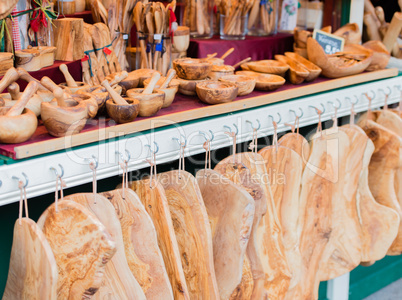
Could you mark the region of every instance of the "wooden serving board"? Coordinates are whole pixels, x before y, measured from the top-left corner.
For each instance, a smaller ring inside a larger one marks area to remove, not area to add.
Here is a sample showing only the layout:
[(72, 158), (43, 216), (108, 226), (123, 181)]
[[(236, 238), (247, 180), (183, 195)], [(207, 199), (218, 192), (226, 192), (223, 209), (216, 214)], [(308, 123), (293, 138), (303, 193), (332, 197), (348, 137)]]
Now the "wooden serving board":
[[(266, 105), (286, 100), (366, 82), (376, 80), (397, 76), (398, 73), (396, 69), (387, 69), (378, 71), (369, 72), (347, 77), (335, 79), (318, 78), (313, 82), (307, 83), (297, 86), (287, 83), (276, 91), (270, 92), (255, 91), (246, 96), (238, 97), (232, 102), (218, 105), (208, 105), (201, 102), (195, 97), (184, 96), (179, 94), (176, 95), (176, 99), (170, 107), (160, 110), (156, 115), (152, 117), (152, 128), (165, 127), (167, 123), (171, 124), (168, 120), (174, 122), (183, 122), (203, 118), (206, 116), (214, 116)], [(73, 147), (98, 141), (113, 137), (147, 130), (151, 128), (150, 118), (144, 118), (140, 117), (131, 123), (116, 125), (113, 121), (105, 120), (90, 120), (82, 131), (78, 134), (71, 137), (69, 146)], [(8, 145), (0, 144), (0, 154), (15, 159), (21, 159), (55, 151), (65, 149), (65, 139), (52, 137), (47, 132), (43, 125), (41, 125), (30, 140), (24, 143)], [(101, 135), (99, 129), (101, 129)]]
[(72, 201), (64, 200), (58, 203), (58, 211), (55, 210), (55, 204), (53, 204), (44, 211), (38, 221), (38, 225), (42, 230), (52, 249), (58, 268), (57, 295), (57, 299), (80, 299), (93, 297), (101, 286), (105, 271), (105, 267), (116, 252), (116, 247), (105, 227), (97, 218), (97, 217), (83, 206)]
[(307, 162), (309, 158), (310, 154), (310, 146), (308, 142), (302, 135), (295, 133), (288, 133), (284, 135), (278, 140), (279, 145), (293, 150), (294, 151), (302, 158), (303, 168), (304, 170), (305, 165)]
[(52, 300), (57, 298), (57, 292), (58, 270), (55, 258), (51, 248), (43, 232), (33, 220), (27, 218), (23, 218), (15, 222), (9, 269), (7, 281), (2, 300), (12, 300), (16, 299), (25, 300), (35, 299)]
[(137, 280), (148, 299), (173, 299), (173, 294), (161, 252), (158, 245), (156, 231), (151, 219), (140, 200), (133, 190), (125, 189), (123, 198), (123, 189), (116, 189), (116, 190), (105, 192), (101, 194), (109, 200), (113, 205), (120, 222), (122, 230), (125, 254), (131, 271)]

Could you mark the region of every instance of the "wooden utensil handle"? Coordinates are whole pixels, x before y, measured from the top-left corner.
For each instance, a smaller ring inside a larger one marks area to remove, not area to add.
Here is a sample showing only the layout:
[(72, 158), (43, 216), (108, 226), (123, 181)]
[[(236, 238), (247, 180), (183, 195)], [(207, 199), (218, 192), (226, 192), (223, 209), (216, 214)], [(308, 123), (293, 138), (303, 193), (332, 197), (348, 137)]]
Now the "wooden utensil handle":
[(160, 87), (160, 89), (162, 89), (167, 88), (170, 82), (174, 77), (176, 75), (176, 71), (174, 69), (170, 69), (168, 72), (168, 73), (165, 80)]
[(119, 83), (123, 80), (127, 78), (128, 77), (128, 73), (127, 71), (123, 71), (121, 72), (115, 73), (112, 77), (109, 83), (110, 86), (112, 86)]
[(150, 81), (146, 88), (143, 90), (142, 94), (152, 94), (155, 86), (158, 81), (160, 78), (160, 74), (157, 72), (155, 72), (152, 76)]
[(215, 58), (213, 57), (217, 56), (217, 52), (216, 52), (212, 54), (208, 54), (207, 57), (208, 59)]
[(59, 67), (60, 70), (63, 74), (65, 78), (67, 85), (67, 86), (72, 87), (78, 87), (77, 83), (76, 82), (73, 78), (69, 72), (68, 68), (65, 64), (61, 64)]
[(38, 89), (38, 84), (35, 82), (30, 82), (25, 89), (19, 100), (17, 102), (7, 113), (6, 115), (9, 116), (17, 116), (21, 115), (21, 114), (24, 109), (26, 105), (33, 95)]
[(383, 42), (386, 47), (388, 51), (391, 51), (393, 47), (402, 28), (402, 13), (400, 12), (395, 12), (387, 31), (385, 36), (384, 37)]
[(31, 76), (26, 70), (20, 67), (16, 69), (18, 73), (20, 79), (21, 79), (29, 83), (29, 82), (34, 81), (39, 85), (38, 89), (42, 91), (49, 91), (49, 89), (48, 89), (42, 85), (40, 81)]
[(11, 99), (14, 100), (18, 100), (20, 93), (20, 88), (18, 84), (19, 83), (14, 82), (10, 84), (7, 89), (11, 96)]
[(17, 71), (15, 68), (10, 68), (5, 74), (3, 78), (1, 79), (0, 84), (0, 92), (1, 92), (6, 89), (9, 85), (19, 79), (19, 75)]
[(224, 59), (231, 54), (234, 50), (234, 48), (231, 48), (225, 52), (221, 57), (221, 59)]
[(58, 85), (52, 81), (49, 77), (45, 76), (43, 77), (42, 77), (41, 81), (40, 81), (42, 85), (48, 89), (49, 91), (54, 92), (57, 87), (58, 89)]
[(122, 98), (119, 94), (112, 89), (108, 81), (106, 80), (105, 80), (100, 84), (104, 87), (105, 87), (108, 92), (115, 103), (119, 105), (128, 105), (128, 102)]
[(64, 93), (61, 87), (57, 86), (56, 87), (53, 91), (54, 97), (56, 98), (58, 106), (61, 107), (67, 107), (67, 105), (65, 101)]
[(235, 69), (242, 64), (251, 60), (251, 57), (249, 57), (239, 62), (232, 66), (235, 68)]

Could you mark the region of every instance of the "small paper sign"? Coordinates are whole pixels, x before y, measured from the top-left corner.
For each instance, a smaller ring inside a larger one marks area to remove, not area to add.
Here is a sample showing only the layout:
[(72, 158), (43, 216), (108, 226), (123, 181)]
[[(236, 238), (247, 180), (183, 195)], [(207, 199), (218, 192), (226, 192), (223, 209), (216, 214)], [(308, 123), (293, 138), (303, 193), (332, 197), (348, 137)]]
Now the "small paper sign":
[(337, 52), (343, 51), (345, 39), (344, 38), (319, 30), (314, 30), (313, 34), (313, 38), (323, 47), (325, 53), (328, 54), (333, 54)]
[(128, 34), (123, 34), (123, 40), (128, 40), (129, 36)]
[(103, 47), (103, 52), (108, 55), (110, 55), (112, 52), (109, 48), (105, 47), (104, 49)]
[(162, 38), (162, 34), (154, 34), (154, 40), (161, 40)]

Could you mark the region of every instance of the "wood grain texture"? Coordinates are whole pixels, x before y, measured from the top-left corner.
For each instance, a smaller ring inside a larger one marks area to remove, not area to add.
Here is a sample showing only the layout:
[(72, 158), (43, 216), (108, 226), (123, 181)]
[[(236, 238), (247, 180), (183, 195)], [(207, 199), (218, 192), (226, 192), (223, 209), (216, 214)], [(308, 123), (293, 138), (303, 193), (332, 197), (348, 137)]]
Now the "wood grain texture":
[(124, 248), (128, 264), (132, 273), (140, 285), (147, 299), (173, 299), (173, 294), (161, 252), (158, 245), (156, 231), (151, 219), (137, 195), (132, 190), (126, 189), (123, 197), (123, 189), (117, 189), (100, 194), (109, 200), (113, 205), (120, 222), (122, 229)]
[(15, 222), (9, 269), (7, 281), (2, 300), (10, 300), (17, 299), (26, 300), (35, 299), (52, 300), (57, 298), (57, 289), (58, 273), (57, 264), (51, 248), (42, 231), (33, 220), (27, 218), (23, 218)]
[[(374, 144), (375, 150), (371, 158), (369, 166), (369, 187), (376, 201), (381, 204), (393, 209), (402, 217), (402, 210), (397, 198), (394, 185), (395, 174), (401, 166), (400, 160), (401, 150), (401, 140), (396, 134), (371, 120), (367, 120), (366, 116), (363, 115), (359, 120), (359, 124)], [(402, 253), (402, 223), (400, 222), (398, 234), (387, 254), (390, 255), (398, 255)]]
[(231, 295), (229, 299), (232, 300), (241, 300), (252, 299), (254, 286), (254, 281), (253, 276), (250, 265), (250, 262), (246, 254), (245, 258), (244, 256), (244, 261), (243, 265), (241, 282), (240, 283), (235, 289)]
[(81, 59), (84, 55), (84, 24), (83, 19), (77, 18), (62, 18), (60, 19), (53, 20), (54, 26), (53, 25), (54, 33), (54, 45), (56, 48), (55, 56), (55, 60), (72, 61)]
[(180, 250), (176, 238), (168, 203), (163, 187), (158, 182), (152, 182), (153, 186), (150, 188), (150, 181), (147, 179), (139, 181), (130, 182), (128, 186), (136, 192), (147, 211), (153, 221), (157, 233), (159, 246), (162, 253), (166, 268), (173, 291), (174, 299), (190, 299), (181, 261)]
[(301, 181), (303, 170), (303, 162), (301, 156), (291, 149), (281, 146), (269, 146), (260, 150), (259, 153), (263, 158), (265, 162), (267, 171), (270, 175), (269, 180), (277, 215), (279, 219), (282, 228), (282, 232), (284, 249), (292, 277), (289, 284), (289, 288), (293, 288), (300, 281), (302, 260), (299, 246), (300, 242), (300, 237), (302, 229), (299, 222), (299, 217), (303, 212), (299, 204), (299, 196), (301, 188)]
[(328, 143), (328, 147), (336, 147), (338, 152), (337, 157), (337, 171), (334, 178), (330, 179), (332, 186), (332, 193), (330, 197), (332, 204), (332, 231), (327, 245), (322, 257), (322, 259), (319, 269), (319, 277), (321, 281), (329, 280), (349, 272), (357, 266), (358, 266), (361, 260), (361, 235), (356, 200), (357, 187), (358, 185), (367, 138), (364, 132), (353, 129), (348, 125), (340, 127), (332, 128), (324, 131), (324, 136)]
[(118, 217), (112, 204), (104, 197), (100, 195), (96, 195), (96, 201), (93, 193), (80, 193), (65, 197), (66, 200), (70, 200), (80, 204), (92, 212), (106, 228), (116, 244), (116, 252), (109, 263), (106, 266), (104, 278), (98, 292), (94, 295), (93, 299), (97, 299), (102, 300), (109, 297), (116, 299), (125, 299), (129, 300), (140, 299), (146, 299), (144, 294), (140, 286), (129, 268), (125, 253), (122, 230)]
[(196, 176), (207, 211), (211, 226), (213, 244), (214, 264), (217, 282), (221, 299), (228, 299), (238, 285), (241, 281), (244, 258), (252, 227), (254, 212), (254, 201), (248, 192), (217, 172), (209, 169), (205, 170), (204, 169), (197, 172)]
[(116, 251), (116, 245), (102, 223), (88, 210), (83, 206), (72, 201), (65, 200), (58, 203), (58, 211), (55, 210), (55, 204), (53, 204), (44, 211), (38, 221), (38, 225), (42, 230), (53, 252), (58, 268), (57, 295), (57, 299), (80, 299), (91, 298), (98, 290), (101, 286), (104, 276), (106, 266)]
[(284, 135), (278, 140), (278, 144), (284, 147), (290, 148), (291, 149), (297, 153), (302, 158), (303, 164), (303, 169), (309, 158), (310, 154), (310, 145), (306, 139), (300, 134), (294, 133), (288, 133)]
[(357, 195), (357, 205), (359, 213), (359, 218), (361, 226), (361, 239), (362, 243), (361, 260), (363, 262), (372, 262), (382, 259), (386, 254), (396, 237), (398, 233), (400, 218), (397, 212), (393, 209), (380, 204), (376, 202), (370, 190), (368, 180), (368, 169), (371, 157), (375, 149), (373, 142), (367, 138), (367, 142), (365, 152), (363, 158), (363, 165), (359, 180)]
[(181, 259), (188, 289), (191, 299), (219, 299), (219, 292), (216, 279), (213, 261), (213, 256), (212, 235), (208, 217), (201, 193), (196, 180), (191, 174), (185, 171), (180, 171), (176, 170), (159, 174), (158, 179), (164, 188), (168, 202), (178, 244), (181, 254)]

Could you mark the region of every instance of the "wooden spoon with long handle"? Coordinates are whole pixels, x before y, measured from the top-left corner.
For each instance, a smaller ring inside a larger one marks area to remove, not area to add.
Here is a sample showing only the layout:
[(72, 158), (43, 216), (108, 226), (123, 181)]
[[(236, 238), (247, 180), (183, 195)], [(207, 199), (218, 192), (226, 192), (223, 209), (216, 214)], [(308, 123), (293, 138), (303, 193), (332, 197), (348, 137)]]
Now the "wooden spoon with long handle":
[(156, 72), (154, 72), (149, 83), (145, 89), (143, 90), (142, 94), (152, 94), (155, 86), (158, 81), (160, 78), (160, 73)]
[(119, 105), (128, 105), (128, 102), (125, 100), (112, 88), (107, 80), (105, 80), (100, 84), (104, 87), (105, 87), (108, 92), (115, 103)]
[(233, 48), (231, 48), (225, 52), (221, 57), (221, 59), (224, 59), (232, 53), (235, 49)]
[(251, 60), (251, 57), (249, 57), (239, 62), (232, 66), (235, 68), (235, 69), (242, 64), (247, 62)]
[(67, 66), (65, 64), (61, 64), (59, 67), (60, 71), (62, 72), (64, 76), (68, 87), (78, 87), (77, 83), (71, 75), (69, 71)]
[(168, 73), (164, 82), (161, 84), (160, 89), (162, 89), (167, 88), (170, 82), (174, 77), (176, 75), (176, 71), (174, 69), (170, 69), (168, 72)]
[[(137, 32), (143, 32), (143, 29), (141, 23), (141, 16), (143, 9), (143, 3), (139, 1), (136, 5), (134, 9), (134, 20), (137, 30)], [(147, 58), (145, 45), (145, 41), (141, 39), (140, 38), (139, 44), (140, 42), (140, 47), (142, 66), (144, 68), (149, 68)]]
[(20, 98), (15, 105), (11, 107), (9, 111), (5, 114), (8, 116), (17, 116), (21, 115), (22, 111), (24, 110), (25, 106), (31, 98), (38, 88), (38, 84), (35, 82), (30, 82), (25, 89)]

